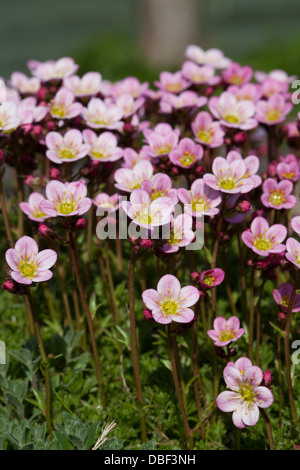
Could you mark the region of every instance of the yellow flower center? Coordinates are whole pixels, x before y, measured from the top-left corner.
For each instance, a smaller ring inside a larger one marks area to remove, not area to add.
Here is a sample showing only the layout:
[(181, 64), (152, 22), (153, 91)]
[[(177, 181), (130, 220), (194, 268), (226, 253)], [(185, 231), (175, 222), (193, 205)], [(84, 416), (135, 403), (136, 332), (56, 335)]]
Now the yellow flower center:
[(77, 154), (73, 151), (75, 150), (68, 149), (65, 149), (61, 150), (59, 155), (61, 159), (69, 159), (69, 160), (73, 159), (76, 155)]
[(291, 173), (284, 173), (283, 172), (282, 177), (286, 179), (291, 179), (291, 180), (295, 177), (295, 173), (293, 172), (289, 172)]
[(236, 75), (232, 75), (232, 76), (229, 80), (230, 83), (236, 85), (241, 85), (243, 83), (243, 79), (240, 76)]
[(233, 179), (229, 178), (223, 178), (219, 180), (219, 186), (224, 189), (226, 190), (230, 190), (236, 188), (237, 186), (236, 182)]
[(62, 202), (60, 203), (58, 209), (57, 207), (57, 211), (65, 215), (67, 215), (71, 213), (76, 209), (76, 205), (73, 200), (69, 202)]
[(232, 340), (234, 338), (235, 334), (233, 331), (227, 330), (221, 330), (219, 336), (219, 340), (223, 342), (226, 342)]
[(267, 113), (267, 117), (268, 121), (275, 121), (280, 118), (281, 114), (279, 110), (275, 109), (271, 110), (270, 109)]
[(262, 251), (266, 251), (272, 248), (273, 247), (273, 243), (270, 241), (266, 239), (264, 235), (258, 235), (253, 242), (253, 244), (258, 250)]
[(19, 270), (23, 277), (33, 279), (34, 275), (35, 276), (37, 268), (37, 265), (35, 265), (34, 261), (29, 262), (28, 260), (23, 261), (23, 260), (19, 262)]
[(283, 190), (279, 190), (275, 191), (276, 190), (272, 189), (271, 192), (269, 199), (269, 203), (270, 201), (273, 205), (278, 206), (282, 205), (286, 200), (285, 195), (284, 197), (284, 192)]
[(66, 111), (63, 105), (61, 104), (53, 104), (51, 108), (51, 112), (52, 114), (62, 118), (63, 117), (65, 116), (66, 112)]
[(227, 114), (224, 116), (224, 120), (225, 120), (230, 123), (234, 124), (238, 124), (239, 123), (239, 119), (238, 116), (237, 116), (233, 114)]
[(178, 83), (170, 83), (166, 85), (166, 89), (171, 92), (173, 92), (180, 91), (182, 87), (182, 83), (180, 82)]
[(180, 163), (184, 166), (188, 166), (195, 162), (196, 156), (197, 155), (193, 155), (188, 151), (186, 151), (183, 156), (179, 158)]
[(172, 147), (170, 143), (164, 146), (162, 146), (158, 148), (156, 148), (156, 153), (157, 155), (161, 155), (166, 154), (170, 152), (171, 148)]
[(208, 130), (202, 129), (200, 129), (197, 135), (199, 140), (200, 140), (209, 144), (213, 141), (212, 136), (213, 132)]
[(204, 277), (202, 282), (207, 285), (211, 286), (214, 285), (215, 279), (215, 277), (211, 274), (206, 274)]
[(39, 209), (37, 209), (33, 211), (33, 216), (37, 218), (42, 218), (47, 214), (45, 214)]
[(252, 403), (257, 395), (258, 394), (253, 391), (253, 387), (249, 384), (244, 384), (241, 386), (240, 393), (243, 400), (250, 404)]
[(91, 151), (90, 154), (91, 154), (93, 158), (100, 160), (105, 159), (108, 157), (106, 153), (102, 150), (98, 150), (100, 151)]
[(206, 197), (204, 196), (205, 197), (196, 196), (192, 201), (191, 207), (193, 212), (204, 212), (205, 210), (210, 208), (210, 204), (208, 202)]
[(168, 299), (162, 302), (164, 303), (160, 304), (165, 316), (171, 315), (175, 315), (177, 312), (178, 307), (178, 303), (176, 301)]

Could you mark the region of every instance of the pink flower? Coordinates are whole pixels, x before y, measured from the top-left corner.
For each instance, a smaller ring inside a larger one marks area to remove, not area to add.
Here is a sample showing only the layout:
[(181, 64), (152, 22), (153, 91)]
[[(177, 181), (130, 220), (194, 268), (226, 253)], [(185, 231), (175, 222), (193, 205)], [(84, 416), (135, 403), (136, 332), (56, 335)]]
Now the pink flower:
[(236, 97), (239, 101), (244, 100), (248, 100), (254, 103), (255, 103), (260, 99), (262, 95), (261, 88), (260, 86), (255, 84), (248, 83), (246, 84), (241, 86), (237, 86), (233, 85), (228, 87), (227, 91), (236, 96)]
[(195, 120), (191, 123), (192, 130), (197, 141), (208, 146), (208, 147), (213, 148), (218, 147), (222, 145), (224, 141), (223, 137), (225, 134), (220, 125), (219, 122), (214, 122), (211, 116), (208, 112), (202, 111), (197, 116)]
[(121, 130), (123, 127), (123, 123), (121, 120), (123, 116), (123, 110), (111, 103), (108, 103), (98, 98), (91, 98), (88, 104), (87, 108), (83, 108), (82, 113), (83, 117), (88, 125), (92, 128), (99, 129), (103, 128), (113, 130)]
[(139, 109), (143, 106), (145, 99), (142, 97), (135, 100), (132, 96), (132, 95), (128, 93), (125, 93), (118, 97), (118, 98), (116, 103), (117, 107), (123, 111), (123, 118), (127, 118), (138, 112)]
[(42, 282), (51, 279), (53, 275), (49, 269), (54, 265), (57, 259), (57, 253), (49, 248), (38, 253), (38, 247), (34, 239), (27, 236), (22, 236), (16, 243), (14, 248), (7, 250), (5, 255), (7, 263), (12, 270), (11, 277), (17, 282), (23, 284), (32, 284), (32, 282)]
[(195, 237), (195, 235), (192, 229), (192, 224), (193, 222), (192, 217), (186, 214), (179, 214), (177, 217), (171, 220), (170, 238), (167, 242), (161, 246), (161, 250), (166, 253), (173, 253), (178, 252), (179, 248), (184, 247), (188, 245), (192, 242)]
[(122, 158), (123, 152), (121, 148), (117, 146), (118, 142), (117, 137), (111, 132), (104, 132), (98, 137), (96, 133), (89, 129), (87, 129), (82, 132), (84, 141), (88, 146), (90, 148), (88, 153), (93, 160), (98, 161), (106, 162), (110, 161), (111, 162), (116, 161)]
[(142, 182), (141, 188), (148, 193), (152, 201), (160, 197), (168, 197), (172, 199), (174, 204), (178, 203), (177, 190), (178, 189), (172, 188), (172, 181), (170, 177), (166, 174), (161, 173), (157, 173), (151, 180), (152, 181), (147, 180)]
[(289, 261), (295, 265), (299, 270), (300, 266), (300, 243), (293, 238), (288, 238), (286, 242), (286, 248), (287, 252), (285, 255), (288, 260)]
[(293, 231), (297, 233), (298, 236), (300, 236), (300, 216), (296, 216), (291, 219), (291, 226)]
[(284, 97), (280, 94), (273, 94), (267, 101), (263, 100), (259, 101), (256, 106), (256, 113), (255, 118), (260, 122), (269, 125), (274, 125), (283, 122), (287, 114), (289, 114), (293, 107), (292, 103), (285, 101)]
[(232, 85), (243, 85), (251, 80), (253, 73), (253, 72), (252, 68), (248, 66), (244, 66), (244, 67), (239, 64), (235, 62), (232, 62), (228, 67), (227, 69), (222, 71), (222, 76), (224, 81)]
[(255, 113), (255, 106), (250, 100), (244, 100), (238, 101), (235, 95), (228, 92), (223, 92), (219, 97), (215, 96), (210, 99), (208, 105), (210, 112), (218, 119), (220, 119), (220, 123), (227, 127), (237, 128), (244, 130), (249, 130), (257, 127), (257, 121), (253, 117)]
[(274, 178), (269, 178), (264, 181), (263, 186), (263, 195), (261, 196), (261, 200), (264, 206), (279, 210), (282, 209), (290, 209), (296, 206), (297, 200), (295, 196), (291, 195), (294, 186), (292, 182), (288, 180), (283, 180), (278, 183)]
[(89, 153), (91, 146), (82, 143), (82, 135), (80, 131), (76, 129), (71, 129), (63, 136), (59, 133), (55, 132), (51, 132), (47, 134), (46, 139), (46, 144), (48, 148), (46, 152), (47, 158), (55, 163), (60, 164), (64, 162), (71, 162), (76, 161), (85, 157)]
[(18, 90), (21, 94), (36, 94), (40, 87), (40, 81), (38, 78), (32, 77), (29, 78), (24, 74), (20, 72), (15, 72), (13, 73), (12, 73), (10, 81), (12, 86)]
[(178, 110), (188, 108), (192, 108), (196, 107), (199, 108), (207, 103), (207, 97), (199, 97), (196, 92), (190, 91), (185, 91), (177, 95), (169, 93), (163, 93), (161, 98), (160, 105), (160, 112), (165, 113), (172, 113), (173, 109)]
[(87, 96), (96, 95), (101, 89), (101, 82), (102, 78), (100, 73), (96, 72), (89, 72), (84, 74), (81, 78), (75, 75), (65, 78), (63, 83), (64, 87), (68, 89), (77, 97), (83, 97)]
[(291, 76), (289, 77), (285, 71), (280, 69), (276, 69), (267, 74), (264, 72), (259, 71), (255, 72), (255, 77), (258, 82), (262, 82), (269, 78), (273, 80), (275, 80), (281, 83), (291, 83), (295, 80), (296, 76)]
[(263, 379), (263, 371), (258, 367), (252, 365), (250, 359), (243, 357), (238, 359), (235, 363), (229, 362), (226, 366), (223, 372), (224, 380), (227, 386), (231, 391), (225, 391), (219, 394), (217, 398), (216, 403), (219, 409), (224, 412), (233, 412), (232, 418), (235, 426), (239, 428), (244, 428), (247, 426), (252, 426), (256, 424), (259, 418), (259, 408), (267, 408), (271, 406), (274, 400), (272, 392), (268, 387), (261, 386)]
[(148, 289), (142, 293), (143, 302), (152, 313), (153, 318), (157, 323), (164, 324), (168, 324), (174, 321), (180, 323), (188, 323), (192, 321), (194, 317), (194, 313), (192, 309), (188, 308), (195, 304), (198, 300), (200, 296), (198, 289), (192, 286), (181, 287), (179, 280), (174, 275), (167, 274), (160, 279), (157, 285), (157, 290), (153, 289)]
[(80, 181), (68, 183), (63, 183), (59, 181), (53, 180), (46, 185), (46, 195), (48, 199), (40, 203), (40, 208), (43, 212), (51, 217), (61, 216), (66, 217), (76, 215), (81, 215), (85, 213), (90, 209), (92, 202), (90, 198), (86, 197), (87, 193), (87, 188), (84, 182)]
[(189, 45), (185, 51), (185, 55), (188, 59), (201, 65), (207, 64), (217, 69), (222, 69), (227, 67), (231, 63), (230, 59), (226, 58), (221, 50), (215, 48), (209, 49), (205, 51), (197, 45)]
[(169, 157), (170, 161), (175, 165), (186, 169), (190, 168), (198, 161), (202, 159), (203, 154), (203, 150), (201, 146), (196, 144), (189, 138), (182, 139), (174, 150), (170, 152)]
[(147, 151), (151, 157), (161, 157), (166, 155), (170, 153), (176, 146), (178, 142), (179, 137), (179, 133), (176, 129), (175, 131), (169, 124), (161, 123), (155, 126), (154, 130), (148, 129), (145, 130), (144, 133), (146, 141), (149, 145), (144, 147), (144, 151)]
[(267, 79), (262, 83), (261, 87), (262, 95), (268, 99), (271, 95), (281, 93), (285, 97), (287, 97), (287, 93), (289, 88), (289, 84), (286, 82), (280, 82), (276, 80), (272, 79)]
[(247, 230), (243, 232), (241, 236), (244, 243), (256, 253), (262, 256), (267, 256), (271, 253), (282, 253), (285, 249), (285, 245), (280, 243), (285, 239), (287, 234), (287, 228), (280, 224), (276, 224), (270, 227), (267, 221), (262, 217), (256, 217), (252, 222), (250, 231)]
[(199, 283), (202, 289), (206, 289), (204, 290), (210, 289), (219, 285), (223, 282), (225, 275), (225, 274), (223, 270), (219, 268), (209, 270), (205, 271), (204, 270), (201, 274), (199, 278)]
[(220, 81), (220, 77), (215, 76), (215, 69), (209, 65), (199, 66), (189, 61), (183, 62), (182, 71), (183, 76), (191, 82), (191, 83), (199, 85), (203, 84), (214, 85), (218, 84)]
[(108, 212), (115, 212), (119, 207), (119, 201), (120, 197), (119, 194), (115, 194), (111, 196), (105, 193), (98, 193), (93, 200), (94, 205)]
[(134, 99), (138, 98), (143, 95), (147, 92), (149, 86), (148, 82), (141, 83), (136, 77), (130, 76), (122, 80), (117, 82), (111, 86), (111, 91), (113, 96), (117, 97), (125, 93), (131, 95)]
[(160, 73), (160, 81), (155, 81), (154, 84), (160, 89), (168, 92), (175, 93), (179, 93), (188, 88), (190, 84), (183, 76), (181, 71), (179, 71), (174, 73), (166, 72), (166, 71)]
[[(278, 288), (280, 289), (274, 289), (273, 293), (273, 297), (276, 303), (282, 308), (283, 312), (287, 312), (289, 307), (291, 295), (292, 295), (293, 287), (290, 283), (284, 283)], [(292, 308), (292, 312), (296, 312), (300, 311), (300, 295), (296, 294), (294, 301), (293, 307)]]
[(153, 169), (152, 164), (148, 161), (144, 160), (139, 162), (131, 169), (127, 168), (123, 168), (116, 170), (114, 174), (114, 178), (116, 182), (115, 187), (122, 191), (131, 192), (136, 188), (140, 188), (142, 183), (147, 180), (151, 180), (153, 175)]
[(259, 168), (260, 164), (259, 158), (258, 157), (254, 155), (250, 155), (245, 158), (243, 158), (241, 154), (239, 152), (235, 151), (230, 151), (227, 155), (226, 160), (230, 163), (231, 163), (236, 160), (243, 161), (245, 161), (244, 162), (246, 166), (246, 172), (243, 178), (247, 178), (251, 177), (252, 181), (254, 182), (254, 186), (255, 188), (259, 186), (261, 184), (262, 180), (260, 176), (256, 174)]
[(234, 194), (237, 193), (249, 193), (256, 185), (256, 180), (249, 176), (246, 164), (243, 159), (235, 158), (231, 158), (232, 155), (230, 151), (226, 159), (222, 157), (216, 157), (213, 162), (212, 168), (213, 174), (205, 174), (203, 178), (206, 184), (213, 189), (218, 190), (224, 193)]
[(150, 160), (151, 157), (149, 155), (143, 148), (137, 153), (134, 149), (130, 148), (125, 148), (123, 151), (123, 155), (124, 163), (122, 163), (122, 167), (131, 169), (139, 162), (143, 160)]
[(204, 215), (212, 216), (216, 215), (220, 210), (216, 208), (221, 202), (222, 199), (219, 192), (217, 192), (206, 186), (203, 179), (198, 179), (193, 182), (190, 191), (189, 191), (184, 188), (178, 188), (178, 197), (180, 201), (184, 204), (184, 208), (186, 213), (195, 217), (200, 217)]
[(167, 224), (171, 219), (171, 215), (174, 211), (175, 208), (172, 199), (167, 197), (160, 197), (152, 201), (151, 200), (147, 192), (141, 189), (135, 189), (130, 196), (130, 201), (122, 201), (122, 209), (134, 223), (140, 226), (151, 230), (155, 227)]
[(18, 108), (17, 112), (19, 117), (22, 124), (30, 124), (33, 122), (39, 122), (44, 119), (48, 112), (48, 107), (44, 106), (36, 106), (37, 102), (36, 97), (29, 97), (24, 99), (18, 103)]
[(281, 180), (286, 179), (296, 182), (299, 180), (300, 174), (299, 162), (296, 160), (297, 161), (288, 162), (290, 163), (281, 162), (277, 165), (276, 170), (278, 176)]
[(44, 196), (41, 194), (36, 192), (32, 192), (28, 198), (28, 202), (21, 202), (19, 205), (20, 209), (27, 215), (29, 219), (34, 221), (41, 222), (42, 222), (49, 217), (40, 210), (39, 206), (41, 202), (45, 200)]
[(207, 333), (210, 338), (214, 341), (215, 346), (223, 347), (229, 344), (234, 341), (237, 341), (245, 332), (244, 328), (240, 328), (240, 320), (235, 316), (230, 317), (227, 321), (224, 317), (219, 316), (214, 319), (213, 325), (213, 330), (208, 330)]
[(51, 116), (57, 119), (69, 119), (73, 118), (77, 116), (81, 113), (82, 107), (81, 103), (74, 103), (75, 98), (73, 93), (69, 90), (65, 88), (61, 88), (57, 93), (51, 103), (49, 107)]
[(9, 101), (6, 102), (0, 105), (0, 131), (11, 131), (15, 129), (20, 125), (21, 121), (18, 115), (18, 108), (16, 103)]
[(51, 80), (62, 79), (69, 76), (74, 74), (78, 68), (78, 65), (74, 63), (73, 59), (68, 57), (64, 57), (56, 61), (45, 61), (47, 62), (29, 61), (28, 66), (34, 76), (38, 78), (43, 81), (47, 81)]

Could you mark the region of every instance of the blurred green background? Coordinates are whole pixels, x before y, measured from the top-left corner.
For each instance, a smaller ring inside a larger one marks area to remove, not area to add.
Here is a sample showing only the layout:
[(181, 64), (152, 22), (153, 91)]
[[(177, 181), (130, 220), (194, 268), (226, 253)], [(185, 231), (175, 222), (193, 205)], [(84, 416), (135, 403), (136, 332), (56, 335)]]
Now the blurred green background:
[[(53, 0), (49, 2), (38, 0), (0, 0), (0, 45), (1, 76), (8, 78), (14, 70), (26, 71), (26, 63), (28, 59), (48, 60), (68, 55), (73, 57), (80, 65), (80, 74), (90, 70), (99, 70), (106, 79), (120, 79), (127, 75), (135, 75), (142, 79), (153, 80), (161, 69), (176, 69), (183, 60), (183, 52), (187, 44), (187, 35), (180, 37), (181, 31), (175, 20), (177, 5), (181, 4), (190, 11), (190, 18), (194, 19), (193, 25), (185, 24), (185, 29), (190, 29), (192, 40), (204, 48), (215, 47), (222, 48), (227, 56), (244, 64), (248, 63), (255, 68), (268, 71), (273, 68), (282, 68), (291, 74), (300, 74), (300, 37), (299, 30), (300, 4), (299, 0), (178, 0), (95, 0)], [(159, 50), (170, 34), (174, 36), (174, 48), (177, 60), (165, 61), (165, 67), (150, 55), (151, 44)], [(170, 5), (169, 12), (161, 26), (160, 42), (154, 41), (158, 33), (148, 25), (161, 13), (161, 8), (167, 1)], [(147, 10), (143, 9), (147, 3)], [(182, 15), (184, 23), (186, 17)]]

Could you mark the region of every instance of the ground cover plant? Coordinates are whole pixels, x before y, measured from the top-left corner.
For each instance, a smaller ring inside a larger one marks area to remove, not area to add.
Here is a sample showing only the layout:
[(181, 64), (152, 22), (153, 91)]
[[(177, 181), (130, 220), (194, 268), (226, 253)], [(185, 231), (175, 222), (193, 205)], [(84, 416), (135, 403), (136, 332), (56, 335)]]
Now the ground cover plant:
[(299, 275), (300, 259), (300, 223), (298, 196), (300, 134), (297, 122), (298, 81), (280, 69), (267, 73), (233, 62), (217, 49), (205, 51), (193, 44), (187, 48), (181, 70), (174, 72), (163, 71), (153, 85), (130, 76), (113, 83), (96, 71), (78, 75), (78, 65), (69, 57), (47, 62), (28, 61), (29, 77), (17, 71), (0, 86), (0, 181), (2, 276), (0, 336), (1, 342), (0, 371), (0, 449), (217, 449), (297, 449), (299, 445), (298, 317), (300, 309)]

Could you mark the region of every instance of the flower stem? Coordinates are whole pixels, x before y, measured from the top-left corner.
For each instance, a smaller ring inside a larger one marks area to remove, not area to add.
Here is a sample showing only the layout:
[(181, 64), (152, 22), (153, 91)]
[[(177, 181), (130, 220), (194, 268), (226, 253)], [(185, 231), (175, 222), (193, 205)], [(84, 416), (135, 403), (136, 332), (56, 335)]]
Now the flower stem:
[(250, 295), (249, 324), (248, 355), (250, 360), (252, 361), (253, 357), (253, 348), (254, 328), (254, 315), (255, 311), (254, 294), (254, 290), (255, 276), (256, 272), (254, 268), (252, 268), (251, 276), (250, 281)]
[(51, 386), (50, 379), (49, 366), (47, 358), (45, 351), (44, 345), (40, 331), (38, 319), (34, 305), (32, 295), (29, 287), (26, 286), (27, 305), (30, 311), (29, 314), (32, 319), (35, 332), (42, 361), (42, 365), (44, 369), (44, 374), (46, 394), (46, 414), (47, 430), (50, 436), (52, 436), (52, 428), (51, 405)]
[[(131, 257), (130, 257), (128, 286), (129, 294), (129, 304), (130, 326), (130, 336), (131, 352), (134, 375), (138, 402), (142, 405), (143, 403), (142, 389), (140, 376), (139, 365), (138, 352), (136, 330), (135, 308), (134, 297), (134, 272), (137, 254), (132, 250)], [(140, 424), (142, 441), (146, 442), (147, 438), (145, 418), (142, 416), (140, 420)]]
[(194, 377), (198, 377), (193, 382), (195, 398), (197, 409), (198, 416), (198, 420), (200, 424), (200, 429), (201, 435), (203, 440), (205, 440), (205, 429), (203, 421), (202, 408), (200, 400), (199, 391), (199, 387), (201, 390), (201, 384), (202, 386), (199, 365), (199, 355), (198, 334), (198, 330), (197, 319), (193, 325), (193, 346), (192, 355), (193, 371)]
[(270, 450), (275, 450), (274, 440), (273, 437), (270, 420), (269, 419), (266, 412), (263, 408), (260, 408), (260, 411), (262, 415), (266, 425), (267, 433), (270, 445)]
[(295, 300), (296, 292), (296, 287), (294, 286), (293, 290), (290, 297), (289, 302), (288, 310), (286, 316), (285, 330), (284, 343), (284, 351), (286, 367), (286, 376), (290, 406), (291, 414), (293, 423), (296, 428), (297, 422), (297, 415), (294, 400), (292, 382), (291, 376), (290, 355), (290, 338), (289, 340), (291, 326), (292, 312)]
[(0, 179), (0, 200), (1, 210), (4, 222), (5, 230), (6, 234), (9, 244), (10, 248), (14, 248), (14, 244), (11, 230), (10, 223), (7, 211), (6, 200), (4, 192), (3, 187), (2, 179)]
[(178, 377), (177, 366), (175, 352), (176, 346), (175, 348), (175, 343), (176, 339), (172, 331), (172, 327), (168, 323), (167, 328), (169, 347), (172, 374), (175, 388), (180, 408), (182, 418), (186, 437), (188, 444), (190, 450), (193, 450), (194, 446), (193, 439), (187, 417), (185, 409), (179, 382)]
[(84, 291), (78, 260), (76, 252), (73, 234), (70, 230), (69, 233), (69, 240), (72, 258), (76, 277), (80, 296), (83, 307), (86, 314), (91, 340), (92, 348), (96, 370), (100, 393), (101, 401), (103, 408), (105, 408), (105, 396), (103, 391), (103, 387), (102, 374), (99, 356), (96, 342), (95, 335), (93, 320)]

